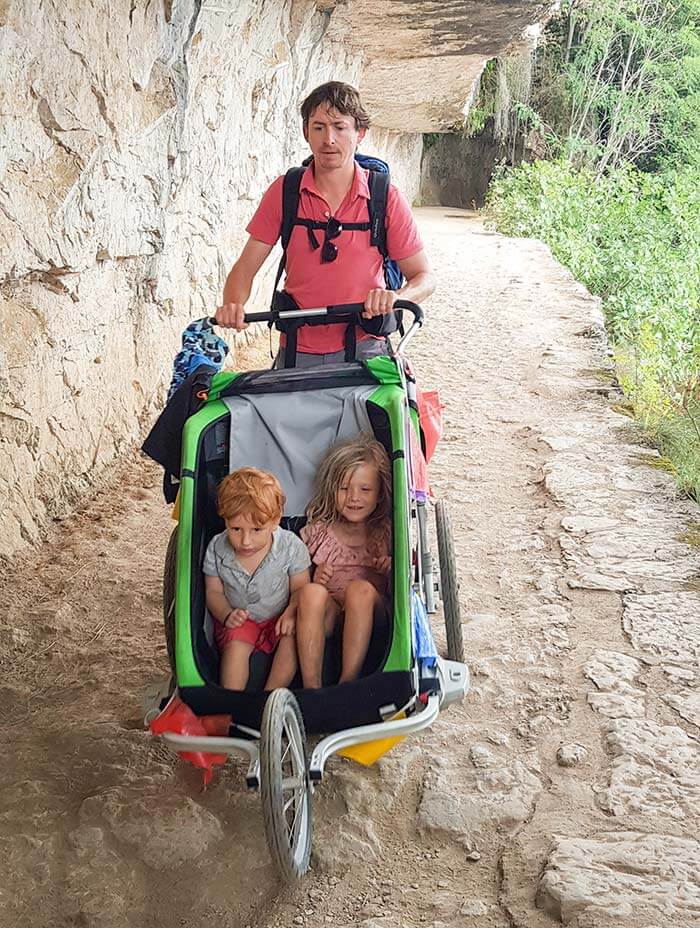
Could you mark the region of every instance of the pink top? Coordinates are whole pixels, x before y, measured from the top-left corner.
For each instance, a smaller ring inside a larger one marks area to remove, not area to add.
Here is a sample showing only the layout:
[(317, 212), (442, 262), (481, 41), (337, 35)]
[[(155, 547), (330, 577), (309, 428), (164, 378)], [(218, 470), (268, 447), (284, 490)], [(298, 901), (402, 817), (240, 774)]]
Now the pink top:
[[(368, 580), (382, 594), (386, 594), (388, 589), (388, 575), (375, 569), (376, 556), (369, 553), (366, 544), (352, 546), (340, 540), (335, 533), (332, 525), (321, 523), (313, 523), (302, 527), (300, 534), (310, 553), (314, 565), (327, 563), (333, 566), (333, 574), (327, 585), (328, 591), (342, 605), (347, 585), (350, 581), (358, 579)], [(387, 547), (382, 553), (387, 556), (390, 552)]]
[[(287, 252), (285, 289), (296, 301), (300, 308), (313, 308), (336, 304), (364, 302), (370, 290), (385, 287), (382, 258), (378, 248), (369, 245), (370, 231), (344, 230), (333, 240), (338, 249), (338, 257), (334, 262), (321, 263), (321, 248), (313, 249), (305, 227), (297, 225), (293, 228)], [(390, 259), (399, 261), (414, 256), (424, 247), (407, 201), (394, 185), (389, 186), (386, 215), (387, 246)], [(246, 229), (254, 239), (273, 246), (279, 238), (282, 219), (282, 197), (283, 177), (279, 177), (269, 187)], [(368, 171), (356, 164), (352, 186), (335, 214), (339, 222), (368, 222)], [(343, 350), (345, 325), (302, 327), (298, 335), (298, 351), (314, 353), (328, 353)], [(299, 217), (325, 222), (331, 217), (330, 207), (316, 186), (311, 165), (303, 175), (300, 186)], [(314, 232), (318, 242), (323, 244), (323, 230)]]

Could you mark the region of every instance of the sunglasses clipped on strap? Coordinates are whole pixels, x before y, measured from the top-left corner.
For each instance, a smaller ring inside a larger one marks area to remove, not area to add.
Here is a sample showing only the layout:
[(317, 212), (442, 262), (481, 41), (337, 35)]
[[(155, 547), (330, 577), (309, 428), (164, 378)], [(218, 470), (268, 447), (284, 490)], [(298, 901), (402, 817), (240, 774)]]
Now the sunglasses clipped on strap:
[(312, 229), (308, 228), (309, 241), (314, 249), (321, 247), (321, 261), (327, 263), (335, 261), (338, 256), (338, 249), (332, 240), (339, 236), (343, 229), (342, 225), (336, 218), (332, 217), (327, 222), (324, 232), (324, 238), (322, 246), (320, 246), (316, 237)]

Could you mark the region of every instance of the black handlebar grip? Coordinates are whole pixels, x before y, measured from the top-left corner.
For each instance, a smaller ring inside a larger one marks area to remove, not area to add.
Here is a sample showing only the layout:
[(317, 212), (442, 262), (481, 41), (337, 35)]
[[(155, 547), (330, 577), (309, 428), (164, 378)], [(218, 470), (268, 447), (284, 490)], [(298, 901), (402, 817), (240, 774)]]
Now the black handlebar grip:
[[(326, 310), (326, 315), (336, 317), (360, 316), (364, 310), (364, 303), (351, 303), (349, 304), (338, 304), (318, 308)], [(398, 299), (394, 305), (394, 309), (410, 311), (413, 315), (415, 323), (422, 326), (424, 318), (424, 312), (420, 306), (410, 301)], [(280, 313), (277, 309), (264, 312), (245, 313), (244, 318), (244, 323), (269, 322), (276, 322), (280, 317)], [(298, 318), (302, 320), (307, 315), (311, 318), (312, 314), (307, 310), (300, 310)], [(284, 313), (284, 318), (295, 319), (295, 311), (289, 311)], [(213, 315), (208, 321), (213, 325), (218, 324)]]

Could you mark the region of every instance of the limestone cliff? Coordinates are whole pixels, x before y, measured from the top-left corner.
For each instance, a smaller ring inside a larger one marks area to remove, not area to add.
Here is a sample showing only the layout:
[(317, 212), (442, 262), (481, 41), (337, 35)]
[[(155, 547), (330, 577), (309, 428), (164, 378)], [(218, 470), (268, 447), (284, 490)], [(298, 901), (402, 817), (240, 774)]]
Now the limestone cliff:
[[(535, 2), (430, 3), (314, 0), (95, 0), (6, 0), (0, 4), (0, 398), (0, 555), (38, 539), (48, 520), (69, 508), (105, 465), (136, 441), (161, 404), (181, 329), (187, 320), (210, 313), (217, 304), (224, 277), (243, 240), (245, 225), (268, 182), (305, 154), (297, 109), (302, 98), (316, 84), (335, 77), (359, 84), (378, 117), (364, 148), (390, 159), (395, 179), (411, 199), (418, 189), (422, 129), (450, 124), (465, 107), (484, 58), (506, 47), (545, 7)], [(266, 299), (270, 272), (253, 298)]]

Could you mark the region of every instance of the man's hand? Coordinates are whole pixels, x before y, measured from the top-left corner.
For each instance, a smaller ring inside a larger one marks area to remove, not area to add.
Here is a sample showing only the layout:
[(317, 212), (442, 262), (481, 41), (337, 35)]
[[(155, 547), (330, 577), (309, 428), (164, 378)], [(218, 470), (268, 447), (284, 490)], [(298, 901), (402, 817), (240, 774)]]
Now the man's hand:
[(226, 626), (225, 627), (234, 629), (239, 627), (247, 621), (249, 617), (248, 611), (239, 608), (231, 610), (222, 623)]
[(395, 291), (380, 289), (374, 289), (369, 292), (364, 303), (364, 311), (361, 316), (367, 320), (375, 316), (384, 315), (391, 312), (398, 297)]
[(328, 583), (333, 575), (333, 568), (331, 564), (327, 563), (320, 563), (322, 564), (317, 564), (314, 572), (313, 581), (322, 585), (327, 586)]
[(233, 328), (239, 332), (249, 327), (244, 321), (245, 308), (244, 304), (238, 303), (226, 303), (217, 308), (215, 316), (216, 324), (226, 328)]
[(280, 616), (276, 624), (275, 629), (276, 633), (281, 636), (292, 636), (295, 634), (296, 616), (296, 608), (290, 609), (288, 606)]

